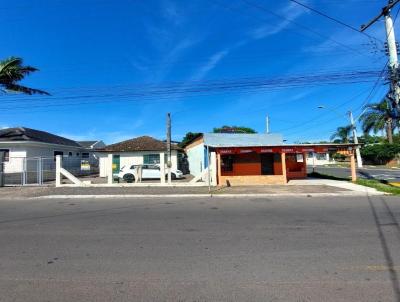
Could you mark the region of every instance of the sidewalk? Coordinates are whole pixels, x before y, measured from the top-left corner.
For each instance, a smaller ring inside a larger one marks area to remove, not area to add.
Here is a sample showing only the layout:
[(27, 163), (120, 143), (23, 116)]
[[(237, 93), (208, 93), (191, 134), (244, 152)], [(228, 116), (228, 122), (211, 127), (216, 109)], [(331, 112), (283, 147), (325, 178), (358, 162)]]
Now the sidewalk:
[(379, 195), (383, 194), (374, 189), (350, 183), (351, 182), (320, 179), (308, 179), (306, 180), (292, 180), (286, 185), (248, 186), (226, 187), (212, 187), (210, 193), (208, 187), (97, 187), (63, 187), (59, 188), (51, 187), (8, 187), (0, 188), (0, 199), (42, 198), (101, 198), (124, 197), (208, 197), (212, 196), (217, 197), (264, 196), (286, 197), (285, 196), (297, 197), (312, 196), (362, 196), (367, 194), (372, 195)]

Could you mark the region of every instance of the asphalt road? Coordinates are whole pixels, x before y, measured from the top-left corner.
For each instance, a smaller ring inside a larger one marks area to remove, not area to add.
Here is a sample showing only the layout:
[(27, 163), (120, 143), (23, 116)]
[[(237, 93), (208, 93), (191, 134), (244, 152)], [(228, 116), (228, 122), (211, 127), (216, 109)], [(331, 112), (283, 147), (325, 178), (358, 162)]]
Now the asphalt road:
[(400, 301), (400, 226), (400, 199), (393, 197), (344, 197), (320, 198), (225, 199), (219, 198), (129, 200), (125, 199), (93, 200), (0, 200), (0, 301), (53, 301), (241, 301)]
[[(371, 178), (396, 182), (400, 182), (400, 169), (393, 169), (371, 168), (360, 168), (362, 169), (357, 169), (357, 173), (358, 177), (365, 178)], [(330, 175), (338, 177), (350, 177), (351, 173), (350, 168), (332, 167), (315, 167), (315, 171), (321, 173)], [(308, 172), (312, 172), (312, 167), (308, 167)]]

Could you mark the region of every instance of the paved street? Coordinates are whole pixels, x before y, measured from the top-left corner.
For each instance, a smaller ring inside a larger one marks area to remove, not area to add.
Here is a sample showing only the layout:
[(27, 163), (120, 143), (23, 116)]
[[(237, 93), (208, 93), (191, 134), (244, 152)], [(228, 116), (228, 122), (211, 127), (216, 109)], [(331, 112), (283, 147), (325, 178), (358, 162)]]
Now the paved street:
[[(358, 173), (357, 172), (358, 177), (365, 178), (371, 178), (390, 181), (394, 181), (395, 182), (400, 181), (400, 169), (392, 169), (386, 168), (388, 169), (378, 168), (360, 168), (362, 169), (357, 169)], [(321, 173), (330, 175), (338, 177), (350, 177), (351, 173), (349, 168), (333, 167), (315, 167), (315, 171)], [(308, 167), (308, 172), (312, 172), (312, 167)]]
[(70, 200), (66, 199), (52, 200), (48, 199), (0, 201), (0, 301), (191, 301), (400, 301), (399, 273), (400, 269), (400, 201), (398, 197), (272, 198), (212, 198), (178, 199), (167, 198), (130, 200), (124, 199)]

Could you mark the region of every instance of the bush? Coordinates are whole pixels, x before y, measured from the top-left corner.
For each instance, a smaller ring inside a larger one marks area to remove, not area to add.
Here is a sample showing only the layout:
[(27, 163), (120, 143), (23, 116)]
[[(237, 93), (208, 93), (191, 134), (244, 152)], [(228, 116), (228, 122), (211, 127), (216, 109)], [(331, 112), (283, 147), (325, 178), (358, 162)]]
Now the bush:
[(361, 155), (364, 161), (365, 161), (372, 164), (385, 164), (396, 157), (400, 152), (400, 144), (391, 144), (386, 143), (382, 144), (368, 145), (361, 148)]
[(346, 156), (342, 154), (338, 153), (334, 153), (332, 156), (332, 158), (336, 161), (344, 161), (346, 158)]

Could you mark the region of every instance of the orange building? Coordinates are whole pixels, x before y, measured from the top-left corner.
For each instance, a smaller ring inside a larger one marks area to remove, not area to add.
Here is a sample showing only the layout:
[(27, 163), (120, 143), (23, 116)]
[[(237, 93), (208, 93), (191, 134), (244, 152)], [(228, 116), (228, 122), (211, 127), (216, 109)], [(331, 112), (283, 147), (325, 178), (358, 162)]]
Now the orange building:
[(210, 170), (214, 171), (217, 185), (253, 185), (276, 184), (284, 184), (293, 179), (301, 179), (307, 177), (307, 163), (306, 159), (308, 153), (324, 153), (333, 151), (344, 153), (350, 156), (352, 165), (354, 169), (353, 178), (355, 180), (354, 150), (357, 145), (351, 144), (298, 144), (288, 145), (284, 144), (280, 135), (272, 134), (204, 134), (199, 136), (189, 143), (185, 148), (189, 163), (189, 171), (193, 174), (193, 168), (197, 168), (201, 165), (204, 170), (211, 166)]

